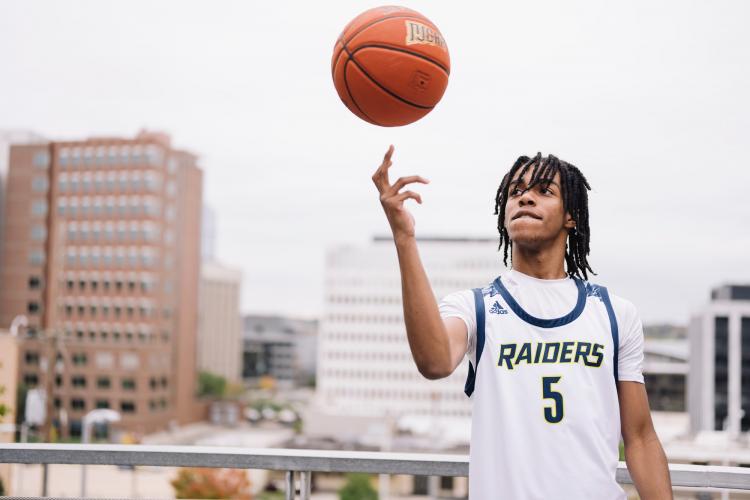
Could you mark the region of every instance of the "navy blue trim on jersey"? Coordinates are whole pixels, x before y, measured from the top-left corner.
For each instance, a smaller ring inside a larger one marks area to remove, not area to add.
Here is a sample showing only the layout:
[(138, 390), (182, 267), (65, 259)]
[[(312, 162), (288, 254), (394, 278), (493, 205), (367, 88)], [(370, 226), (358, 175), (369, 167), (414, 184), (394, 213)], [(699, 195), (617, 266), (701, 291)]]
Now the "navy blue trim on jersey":
[(578, 297), (577, 302), (573, 310), (566, 315), (559, 318), (551, 319), (543, 319), (535, 317), (525, 311), (516, 301), (502, 283), (500, 276), (494, 281), (494, 285), (508, 305), (519, 318), (532, 325), (543, 328), (552, 328), (562, 326), (570, 323), (579, 317), (585, 308), (587, 294), (582, 281), (574, 277), (572, 278), (576, 285), (578, 292)]
[(614, 349), (614, 355), (613, 359), (614, 369), (614, 375), (615, 383), (619, 381), (618, 369), (619, 367), (619, 331), (617, 322), (613, 307), (606, 287), (599, 287), (602, 300), (606, 308), (610, 323)]
[(485, 305), (482, 290), (481, 288), (475, 288), (473, 291), (475, 302), (475, 308), (477, 332), (476, 339), (476, 354), (475, 359), (476, 363), (476, 367), (472, 365), (471, 360), (469, 363), (469, 371), (465, 385), (464, 391), (469, 398), (474, 390), (476, 374), (485, 342)]

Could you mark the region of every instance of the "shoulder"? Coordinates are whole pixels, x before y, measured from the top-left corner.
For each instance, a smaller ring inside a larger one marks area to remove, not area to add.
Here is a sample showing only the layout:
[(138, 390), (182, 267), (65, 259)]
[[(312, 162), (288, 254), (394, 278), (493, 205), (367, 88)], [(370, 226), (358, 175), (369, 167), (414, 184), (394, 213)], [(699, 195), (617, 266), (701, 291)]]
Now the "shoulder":
[(594, 297), (603, 298), (601, 289), (606, 288), (609, 297), (618, 323), (629, 326), (640, 321), (638, 311), (633, 302), (615, 293), (608, 287), (586, 281), (584, 281), (584, 286), (589, 297)]

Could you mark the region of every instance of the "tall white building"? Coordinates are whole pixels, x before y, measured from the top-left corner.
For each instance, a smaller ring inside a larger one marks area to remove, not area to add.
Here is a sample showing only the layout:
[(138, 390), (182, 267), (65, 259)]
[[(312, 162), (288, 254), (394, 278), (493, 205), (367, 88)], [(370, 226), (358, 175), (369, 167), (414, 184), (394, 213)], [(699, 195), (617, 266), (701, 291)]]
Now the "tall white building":
[(214, 262), (204, 261), (201, 265), (201, 271), (199, 287), (198, 338), (197, 360), (198, 370), (223, 376), (228, 382), (241, 383), (242, 365), (242, 330), (239, 306), (240, 302), (241, 271)]
[[(339, 415), (379, 417), (388, 415), (393, 418), (426, 417), (455, 417), (470, 422), (470, 403), (463, 391), (469, 364), (465, 360), (450, 377), (438, 380), (427, 380), (418, 372), (409, 347), (403, 319), (400, 275), (395, 246), (391, 238), (375, 238), (369, 245), (362, 247), (344, 246), (330, 250), (327, 255), (325, 309), (321, 324), (318, 353), (316, 400), (321, 411)], [(495, 239), (443, 238), (418, 238), (420, 254), (437, 299), (454, 291), (486, 285), (501, 273), (502, 264)]]
[(691, 432), (696, 433), (703, 431), (728, 431), (729, 437), (736, 438), (742, 432), (750, 431), (750, 286), (726, 285), (712, 290), (712, 300), (692, 318), (689, 330), (690, 348), (690, 368), (688, 380), (688, 404)]

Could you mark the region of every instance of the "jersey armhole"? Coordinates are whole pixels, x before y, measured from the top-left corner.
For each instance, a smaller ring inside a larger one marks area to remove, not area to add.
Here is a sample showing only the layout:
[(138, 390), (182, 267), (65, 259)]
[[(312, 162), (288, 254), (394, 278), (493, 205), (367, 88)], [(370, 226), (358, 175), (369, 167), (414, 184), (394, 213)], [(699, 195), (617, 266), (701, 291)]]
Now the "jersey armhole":
[(471, 359), (469, 362), (469, 371), (465, 385), (464, 392), (470, 398), (474, 390), (477, 371), (483, 349), (485, 338), (485, 307), (483, 294), (481, 288), (473, 288), (476, 319), (476, 332), (475, 361), (476, 365), (472, 364)]

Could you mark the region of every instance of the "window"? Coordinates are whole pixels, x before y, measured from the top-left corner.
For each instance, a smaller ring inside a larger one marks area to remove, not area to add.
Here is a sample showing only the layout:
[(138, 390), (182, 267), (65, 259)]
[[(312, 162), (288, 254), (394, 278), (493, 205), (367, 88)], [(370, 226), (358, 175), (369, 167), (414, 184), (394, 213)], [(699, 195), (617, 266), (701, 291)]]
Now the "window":
[(130, 401), (122, 401), (120, 404), (120, 408), (123, 413), (135, 413), (136, 411), (136, 406), (134, 402)]
[(109, 401), (107, 400), (96, 400), (96, 408), (99, 409), (106, 409), (110, 408)]
[(27, 312), (30, 314), (34, 315), (39, 313), (40, 311), (40, 306), (38, 302), (34, 301), (31, 301), (27, 303)]
[(72, 361), (74, 365), (83, 366), (81, 365), (86, 365), (87, 361), (87, 357), (86, 353), (74, 353), (72, 357)]
[(32, 180), (32, 191), (39, 193), (44, 193), (48, 191), (49, 185), (49, 179), (45, 176), (35, 176)]
[(37, 199), (32, 202), (31, 209), (31, 214), (34, 216), (44, 216), (47, 214), (48, 206), (46, 200), (42, 199)]
[(71, 383), (74, 388), (85, 388), (86, 386), (86, 379), (85, 377), (80, 375), (76, 375), (71, 378)]
[(129, 378), (127, 379), (123, 379), (122, 382), (122, 389), (125, 390), (135, 390), (136, 388), (136, 383), (134, 379)]
[(26, 364), (31, 366), (35, 366), (39, 365), (39, 358), (40, 360), (39, 353), (36, 351), (26, 351), (25, 356), (25, 362)]
[(36, 374), (30, 373), (26, 373), (28, 374), (24, 374), (23, 381), (24, 385), (33, 387), (34, 386), (38, 385), (38, 377)]
[(109, 389), (111, 386), (111, 382), (109, 378), (110, 377), (98, 377), (97, 380), (97, 388), (102, 389)]
[(46, 226), (39, 224), (33, 224), (30, 231), (31, 235), (31, 239), (35, 241), (45, 241), (47, 234)]
[(68, 148), (61, 148), (59, 155), (59, 162), (61, 167), (66, 167), (68, 164), (69, 156), (69, 152)]
[(71, 401), (71, 408), (76, 411), (81, 411), (85, 410), (85, 402), (83, 399), (77, 398), (73, 398)]
[(67, 198), (63, 197), (58, 198), (58, 214), (62, 216), (66, 215), (67, 202)]
[(39, 151), (34, 154), (32, 162), (34, 166), (40, 169), (45, 169), (49, 167), (50, 161), (50, 154), (46, 151)]
[(30, 276), (29, 279), (28, 283), (29, 289), (33, 290), (40, 289), (41, 287), (41, 281), (40, 277), (36, 276)]

